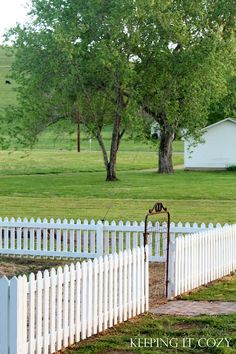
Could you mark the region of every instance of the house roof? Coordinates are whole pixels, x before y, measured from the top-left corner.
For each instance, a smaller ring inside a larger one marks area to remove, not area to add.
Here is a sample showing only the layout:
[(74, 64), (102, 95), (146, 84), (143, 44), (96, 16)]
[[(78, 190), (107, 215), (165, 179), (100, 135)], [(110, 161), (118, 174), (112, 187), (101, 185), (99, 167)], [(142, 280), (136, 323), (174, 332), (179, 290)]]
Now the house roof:
[(228, 117), (230, 118), (226, 118), (222, 120), (217, 122), (205, 127), (205, 128), (202, 129), (202, 131), (209, 129), (207, 128), (211, 128), (213, 127), (221, 124), (227, 121), (231, 122), (236, 124), (236, 118), (232, 118)]

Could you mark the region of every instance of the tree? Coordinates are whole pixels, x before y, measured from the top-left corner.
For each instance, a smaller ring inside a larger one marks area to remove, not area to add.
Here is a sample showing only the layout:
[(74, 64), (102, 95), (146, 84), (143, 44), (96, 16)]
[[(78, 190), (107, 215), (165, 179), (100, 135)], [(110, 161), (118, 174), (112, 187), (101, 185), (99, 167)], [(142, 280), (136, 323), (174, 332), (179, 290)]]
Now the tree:
[[(18, 90), (20, 105), (18, 110), (13, 112), (16, 129), (12, 130), (20, 135), (28, 133), (29, 141), (33, 141), (39, 131), (61, 119), (75, 119), (78, 108), (81, 114), (81, 120), (90, 132), (97, 138), (102, 151), (107, 174), (107, 180), (116, 180), (116, 160), (120, 142), (127, 126), (135, 120), (131, 113), (136, 112), (141, 126), (147, 115), (156, 121), (160, 126), (159, 173), (173, 173), (172, 154), (172, 144), (175, 134), (181, 130), (186, 134), (198, 139), (201, 127), (205, 125), (211, 105), (227, 92), (227, 79), (230, 75), (235, 58), (235, 30), (236, 8), (231, 0), (168, 0), (164, 1), (154, 0), (66, 0), (32, 0), (32, 8), (33, 22), (22, 29), (18, 27), (11, 32), (15, 35), (16, 61), (13, 67), (14, 76), (19, 86)], [(109, 155), (106, 149), (102, 137), (102, 129), (104, 125), (112, 122), (113, 126)]]
[[(13, 67), (13, 76), (18, 85), (18, 96), (19, 106), (8, 109), (7, 118), (11, 125), (11, 138), (15, 137), (28, 144), (33, 144), (41, 131), (62, 119), (71, 119), (76, 123), (79, 109), (82, 122), (90, 133), (97, 138), (102, 151), (107, 174), (107, 181), (117, 180), (116, 169), (117, 154), (127, 123), (129, 113), (132, 108), (131, 100), (135, 77), (134, 67), (129, 59), (128, 34), (125, 27), (126, 16), (129, 12), (129, 2), (110, 0), (100, 2), (96, 0), (81, 1), (71, 0), (66, 1), (58, 0), (53, 0), (49, 2), (45, 0), (32, 0), (31, 13), (33, 20), (23, 28), (19, 26), (11, 30), (9, 36), (14, 36), (15, 60)], [(110, 151), (110, 155), (106, 150), (102, 135), (102, 128), (109, 123), (113, 123)]]
[(208, 124), (212, 124), (228, 117), (236, 118), (236, 76), (234, 75), (227, 80), (227, 94), (222, 97), (220, 97), (219, 101), (215, 102), (211, 105), (210, 110), (208, 117)]
[(140, 79), (139, 88), (142, 108), (157, 121), (160, 127), (159, 168), (160, 173), (173, 173), (172, 154), (172, 143), (176, 132), (182, 129), (186, 135), (192, 135), (195, 139), (199, 137), (200, 129), (206, 124), (210, 106), (214, 102), (218, 101), (221, 96), (226, 94), (227, 86), (227, 78), (232, 69), (232, 65), (235, 58), (235, 50), (236, 8), (231, 0), (220, 0), (216, 1), (206, 0), (193, 1), (187, 0), (153, 1), (148, 0), (139, 2), (139, 19), (136, 25), (136, 40), (134, 52), (136, 56), (136, 70)]

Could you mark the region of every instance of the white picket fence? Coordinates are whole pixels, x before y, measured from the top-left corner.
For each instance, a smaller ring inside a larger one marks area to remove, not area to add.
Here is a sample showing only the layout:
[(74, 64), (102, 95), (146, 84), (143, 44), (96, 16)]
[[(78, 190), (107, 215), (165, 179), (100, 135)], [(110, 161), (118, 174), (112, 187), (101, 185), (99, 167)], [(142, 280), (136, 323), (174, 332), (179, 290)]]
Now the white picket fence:
[(46, 269), (43, 274), (39, 271), (37, 275), (31, 274), (28, 281), (25, 275), (9, 280), (5, 277), (0, 279), (0, 354), (19, 354), (52, 353), (113, 326), (148, 310), (148, 262), (145, 258), (145, 250), (148, 254), (148, 246), (146, 250), (142, 247), (127, 251), (86, 261), (82, 263), (72, 264), (68, 267), (53, 269), (49, 273)]
[[(71, 220), (53, 220), (29, 219), (0, 218), (0, 254), (9, 255), (48, 257), (87, 258), (94, 258), (107, 254), (116, 253), (142, 246), (143, 242), (144, 222), (139, 223), (135, 222), (131, 223), (128, 221), (125, 223), (121, 221), (117, 223), (113, 221), (111, 223), (91, 220), (89, 223), (86, 219), (84, 222)], [(167, 226), (165, 222), (161, 224), (157, 222), (153, 224), (149, 222), (148, 227), (149, 261), (165, 262), (166, 258)], [(194, 223), (194, 224), (171, 223), (171, 234), (172, 238), (185, 234), (202, 231), (208, 229), (222, 226), (219, 224), (215, 225), (211, 224), (207, 225)]]
[(227, 275), (236, 270), (236, 225), (231, 225), (202, 232), (176, 237), (175, 244), (171, 242), (170, 262), (169, 265), (170, 269), (169, 276), (170, 281), (169, 292), (169, 298), (171, 298), (184, 293)]
[[(56, 220), (28, 220), (0, 218), (0, 254), (45, 257), (88, 258), (95, 258), (71, 266), (38, 273), (36, 277), (32, 273), (28, 280), (25, 275), (9, 280), (5, 277), (0, 278), (0, 354), (19, 354), (52, 353), (115, 325), (148, 310), (148, 260), (159, 261), (166, 261), (166, 237), (167, 227), (165, 223), (148, 224), (148, 244), (144, 250), (143, 239), (144, 223), (99, 222)], [(218, 225), (177, 224), (171, 223), (169, 270), (168, 277), (168, 299), (172, 298), (228, 274), (236, 269), (236, 225)]]

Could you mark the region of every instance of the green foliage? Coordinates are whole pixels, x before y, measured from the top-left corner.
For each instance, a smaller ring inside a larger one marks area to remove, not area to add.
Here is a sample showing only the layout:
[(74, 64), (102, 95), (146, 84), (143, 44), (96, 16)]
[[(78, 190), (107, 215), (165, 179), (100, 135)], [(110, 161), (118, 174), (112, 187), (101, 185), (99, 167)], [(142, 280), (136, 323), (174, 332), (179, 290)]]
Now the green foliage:
[[(113, 121), (114, 113), (117, 109), (125, 122), (124, 108), (127, 108), (128, 98), (124, 96), (124, 91), (128, 94), (133, 81), (134, 70), (130, 64), (127, 52), (123, 52), (125, 41), (128, 36), (123, 33), (122, 15), (125, 10), (114, 1), (99, 3), (93, 0), (88, 2), (71, 0), (68, 4), (60, 1), (53, 1), (49, 3), (45, 1), (32, 1), (32, 12), (34, 19), (30, 24), (23, 28), (17, 27), (10, 32), (9, 36), (14, 35), (16, 52), (12, 76), (18, 84), (18, 94), (19, 106), (8, 109), (6, 116), (11, 127), (9, 134), (12, 139), (16, 138), (28, 144), (34, 143), (38, 134), (48, 126), (62, 119), (70, 119), (75, 122), (75, 112), (79, 106), (82, 116), (82, 120), (90, 133), (96, 136), (97, 129), (101, 130), (104, 125)], [(120, 93), (123, 102), (117, 101)], [(122, 35), (124, 41), (118, 43)]]
[(229, 171), (236, 171), (236, 165), (230, 165), (232, 166), (228, 166), (227, 169)]
[(231, 1), (225, 1), (222, 5), (222, 1), (182, 1), (154, 2), (150, 0), (143, 3), (142, 11), (137, 26), (138, 37), (136, 50), (138, 75), (140, 79), (140, 94), (143, 106), (159, 123), (162, 130), (168, 130), (176, 133), (179, 128), (184, 128), (185, 135), (193, 135), (196, 139), (199, 135), (199, 131), (206, 123), (211, 102), (217, 102), (221, 96), (227, 93), (227, 76), (233, 69), (233, 61), (235, 64), (235, 21), (236, 11)]
[(235, 117), (236, 119), (236, 78), (235, 74), (231, 76), (230, 77), (227, 82), (227, 90), (226, 94), (221, 97), (218, 101), (211, 105), (210, 112), (208, 119), (208, 123), (211, 124), (221, 120), (228, 117), (234, 118)]

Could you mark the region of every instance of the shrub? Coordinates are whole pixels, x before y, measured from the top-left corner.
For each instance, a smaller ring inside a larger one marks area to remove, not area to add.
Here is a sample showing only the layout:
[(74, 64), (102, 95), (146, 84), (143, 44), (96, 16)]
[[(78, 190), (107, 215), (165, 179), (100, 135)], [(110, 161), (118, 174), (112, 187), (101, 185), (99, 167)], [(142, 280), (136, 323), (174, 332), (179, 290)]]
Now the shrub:
[(231, 165), (227, 167), (227, 171), (236, 171), (236, 165)]

